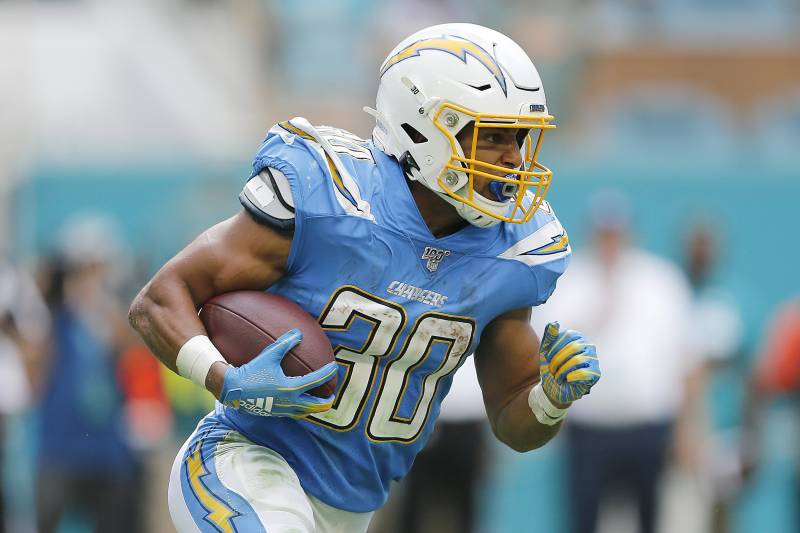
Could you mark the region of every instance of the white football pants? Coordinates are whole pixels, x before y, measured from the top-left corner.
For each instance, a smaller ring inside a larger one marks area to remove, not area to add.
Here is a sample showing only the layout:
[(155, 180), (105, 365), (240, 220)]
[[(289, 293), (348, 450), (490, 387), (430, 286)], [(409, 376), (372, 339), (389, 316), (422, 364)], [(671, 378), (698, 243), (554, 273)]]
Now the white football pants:
[(365, 533), (373, 513), (355, 513), (334, 508), (305, 493), (295, 473), (287, 462), (275, 451), (253, 443), (236, 431), (225, 428), (200, 430), (201, 423), (180, 450), (172, 467), (168, 492), (168, 503), (172, 520), (179, 533), (213, 532), (234, 533), (266, 532), (271, 533)]

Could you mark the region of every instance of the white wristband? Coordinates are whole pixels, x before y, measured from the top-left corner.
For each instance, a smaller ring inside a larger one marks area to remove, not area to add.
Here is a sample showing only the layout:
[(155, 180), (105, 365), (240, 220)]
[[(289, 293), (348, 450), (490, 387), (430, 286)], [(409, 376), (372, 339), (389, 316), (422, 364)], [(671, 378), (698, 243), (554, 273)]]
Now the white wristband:
[(559, 408), (552, 404), (552, 403), (545, 393), (540, 382), (531, 389), (528, 398), (528, 403), (536, 418), (541, 424), (551, 426), (560, 422), (566, 416), (567, 408)]
[(191, 338), (181, 347), (177, 356), (176, 365), (180, 375), (189, 379), (202, 388), (206, 388), (205, 381), (211, 366), (218, 361), (226, 362), (223, 357), (207, 336), (203, 335), (198, 335)]

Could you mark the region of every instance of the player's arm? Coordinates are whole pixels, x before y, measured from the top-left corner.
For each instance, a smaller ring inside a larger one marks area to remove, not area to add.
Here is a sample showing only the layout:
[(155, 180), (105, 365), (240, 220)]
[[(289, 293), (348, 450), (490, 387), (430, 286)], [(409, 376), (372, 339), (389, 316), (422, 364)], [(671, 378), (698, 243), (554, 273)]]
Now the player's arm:
[[(528, 403), (528, 397), (533, 386), (539, 382), (539, 363), (536, 355), (539, 348), (539, 339), (530, 325), (530, 309), (518, 309), (503, 314), (486, 326), (475, 354), (476, 369), (490, 423), (494, 433), (498, 439), (516, 451), (528, 451), (545, 445), (558, 431), (560, 424), (550, 425), (541, 424), (534, 415)], [(559, 405), (563, 409), (569, 406)]]
[(498, 439), (516, 451), (528, 451), (545, 445), (557, 432), (568, 407), (575, 400), (586, 394), (600, 376), (594, 346), (590, 344), (578, 333), (570, 330), (560, 331), (557, 323), (548, 324), (542, 345), (530, 325), (530, 308), (509, 311), (492, 321), (484, 330), (475, 357), (477, 373), (491, 426)]
[[(244, 289), (265, 289), (274, 283), (284, 274), (291, 245), (291, 234), (281, 233), (259, 223), (248, 212), (242, 211), (236, 215), (208, 229), (164, 265), (134, 299), (129, 312), (130, 323), (160, 360), (172, 370), (177, 372), (176, 360), (178, 352), (190, 338), (207, 335), (197, 313), (201, 304), (217, 294)], [(207, 373), (206, 387), (219, 398), (226, 366), (216, 362)]]

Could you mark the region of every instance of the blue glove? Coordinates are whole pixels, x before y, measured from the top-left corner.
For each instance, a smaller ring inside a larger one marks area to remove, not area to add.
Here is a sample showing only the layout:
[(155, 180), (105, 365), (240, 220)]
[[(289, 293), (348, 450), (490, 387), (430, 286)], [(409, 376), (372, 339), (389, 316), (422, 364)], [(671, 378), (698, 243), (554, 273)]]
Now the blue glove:
[(559, 322), (551, 322), (546, 326), (539, 350), (540, 372), (540, 378), (544, 392), (551, 401), (566, 404), (574, 401), (589, 393), (590, 388), (599, 380), (601, 374), (596, 353), (596, 347), (592, 344), (588, 343), (581, 333), (571, 330), (559, 331)]
[(230, 367), (225, 373), (220, 400), (224, 405), (246, 411), (257, 416), (288, 416), (297, 418), (331, 409), (335, 395), (323, 399), (314, 396), (306, 392), (330, 380), (337, 373), (337, 364), (333, 362), (302, 376), (292, 377), (286, 376), (280, 365), (284, 355), (302, 340), (302, 333), (296, 328), (284, 334), (249, 362), (239, 367)]

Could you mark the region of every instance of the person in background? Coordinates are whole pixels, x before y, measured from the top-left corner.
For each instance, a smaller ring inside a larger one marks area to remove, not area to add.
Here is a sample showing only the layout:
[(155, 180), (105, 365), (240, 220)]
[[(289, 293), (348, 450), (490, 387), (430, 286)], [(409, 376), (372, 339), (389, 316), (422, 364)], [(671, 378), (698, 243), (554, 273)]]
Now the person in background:
[(684, 267), (692, 288), (693, 296), (689, 344), (699, 360), (688, 376), (682, 422), (675, 437), (676, 464), (698, 482), (702, 495), (710, 504), (709, 531), (720, 533), (728, 531), (728, 508), (741, 483), (736, 436), (738, 432), (738, 417), (725, 412), (729, 406), (737, 403), (733, 389), (727, 382), (728, 374), (735, 371), (734, 364), (742, 349), (743, 322), (734, 298), (718, 281), (717, 274), (721, 251), (720, 232), (711, 221), (699, 219), (689, 225), (684, 242)]
[(604, 353), (604, 378), (593, 390), (587, 401), (575, 405), (565, 429), (568, 469), (568, 501), (581, 503), (570, 508), (571, 528), (576, 533), (593, 533), (597, 526), (599, 510), (608, 497), (620, 494), (636, 503), (640, 533), (652, 533), (656, 527), (658, 511), (658, 490), (671, 442), (672, 430), (683, 404), (684, 382), (688, 370), (697, 363), (687, 349), (688, 324), (691, 308), (691, 291), (686, 277), (677, 266), (666, 260), (634, 246), (630, 240), (630, 208), (627, 198), (617, 191), (603, 191), (592, 198), (589, 209), (592, 246), (574, 254), (574, 260), (554, 295), (542, 308), (534, 325), (539, 330), (552, 317), (557, 316), (596, 340), (598, 353)]
[[(750, 380), (745, 408), (741, 453), (745, 480), (750, 480), (760, 461), (761, 420), (771, 399), (781, 396), (792, 396), (800, 401), (800, 294), (796, 294), (781, 305), (769, 322), (761, 346), (755, 369)], [(800, 493), (800, 465), (795, 474), (795, 495)]]
[(115, 261), (119, 256), (119, 240), (109, 220), (88, 215), (68, 223), (60, 236), (57, 254), (50, 267), (50, 278), (46, 293), (53, 318), (52, 341), (42, 379), (42, 389), (39, 407), (39, 440), (36, 500), (39, 533), (56, 532), (67, 511), (79, 511), (88, 516), (93, 532), (134, 533), (140, 530), (139, 489), (139, 463), (128, 441), (123, 413), (123, 395), (117, 380), (117, 357), (131, 344), (133, 337), (125, 322), (125, 314), (116, 298), (112, 281)]
[(40, 355), (47, 338), (49, 326), (49, 314), (34, 280), (23, 270), (6, 259), (0, 251), (0, 533), (6, 533), (7, 514), (5, 510), (5, 503), (3, 468), (7, 418), (21, 412), (30, 404), (31, 392), (30, 373)]

